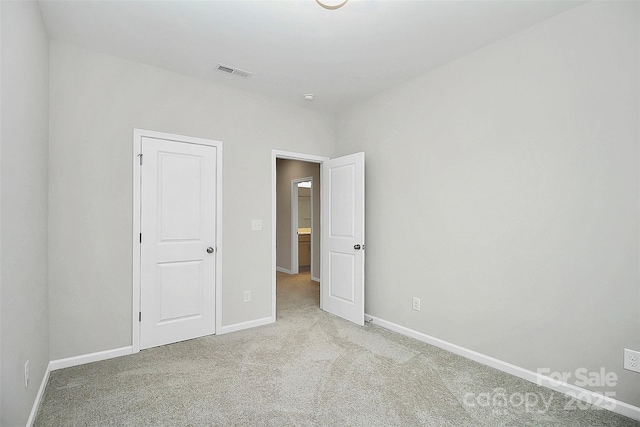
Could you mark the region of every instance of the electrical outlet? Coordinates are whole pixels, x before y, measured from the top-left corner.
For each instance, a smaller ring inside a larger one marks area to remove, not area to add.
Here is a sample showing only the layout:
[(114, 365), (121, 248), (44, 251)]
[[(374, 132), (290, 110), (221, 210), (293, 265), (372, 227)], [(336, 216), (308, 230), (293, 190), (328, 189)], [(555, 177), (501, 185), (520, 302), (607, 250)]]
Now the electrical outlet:
[(420, 311), (420, 299), (416, 297), (413, 297), (412, 302), (412, 309), (416, 311)]
[(28, 388), (29, 376), (29, 361), (28, 359), (25, 363), (24, 368), (24, 384), (26, 390)]
[(258, 231), (262, 230), (262, 220), (257, 219), (253, 219), (252, 221), (251, 228), (254, 231)]
[(246, 303), (251, 301), (251, 291), (247, 290), (248, 291), (244, 291), (244, 295), (243, 302)]
[(624, 349), (624, 363), (623, 367), (628, 370), (640, 373), (640, 351), (636, 351), (628, 349)]

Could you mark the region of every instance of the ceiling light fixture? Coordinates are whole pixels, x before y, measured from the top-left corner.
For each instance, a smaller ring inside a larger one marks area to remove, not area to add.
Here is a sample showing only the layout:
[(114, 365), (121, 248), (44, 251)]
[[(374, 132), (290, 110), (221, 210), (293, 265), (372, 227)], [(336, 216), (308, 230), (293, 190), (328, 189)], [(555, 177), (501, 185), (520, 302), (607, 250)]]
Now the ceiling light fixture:
[(308, 101), (312, 101), (314, 98), (314, 94), (308, 93), (303, 95), (304, 99)]
[(348, 0), (316, 0), (317, 3), (322, 7), (328, 10), (335, 10), (340, 8), (346, 4)]

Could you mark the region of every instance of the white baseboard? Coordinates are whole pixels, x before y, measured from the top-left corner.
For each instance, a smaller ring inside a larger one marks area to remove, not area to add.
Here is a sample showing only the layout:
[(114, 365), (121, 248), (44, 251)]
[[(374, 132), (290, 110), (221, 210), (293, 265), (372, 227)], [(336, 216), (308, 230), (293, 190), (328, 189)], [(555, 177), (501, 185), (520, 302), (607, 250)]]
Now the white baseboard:
[(235, 324), (224, 326), (221, 327), (219, 331), (217, 331), (217, 335), (221, 335), (233, 332), (273, 323), (276, 321), (273, 317), (269, 316), (264, 318), (254, 320)]
[(316, 282), (320, 283), (320, 278), (312, 277), (311, 276), (311, 280)]
[(108, 350), (82, 355), (66, 358), (51, 361), (50, 363), (51, 371), (84, 364), (113, 358), (133, 354), (132, 346), (127, 346), (125, 347)]
[(49, 379), (51, 370), (51, 362), (49, 362), (46, 369), (37, 394), (34, 402), (32, 408), (31, 412), (26, 425), (27, 427), (31, 427), (33, 424), (37, 415), (37, 413)]
[(576, 398), (627, 417), (640, 421), (640, 408), (602, 395), (602, 394), (587, 390), (565, 382), (561, 382), (540, 374), (500, 360), (428, 335), (376, 317), (365, 314), (366, 321), (390, 330), (426, 343), (512, 375)]

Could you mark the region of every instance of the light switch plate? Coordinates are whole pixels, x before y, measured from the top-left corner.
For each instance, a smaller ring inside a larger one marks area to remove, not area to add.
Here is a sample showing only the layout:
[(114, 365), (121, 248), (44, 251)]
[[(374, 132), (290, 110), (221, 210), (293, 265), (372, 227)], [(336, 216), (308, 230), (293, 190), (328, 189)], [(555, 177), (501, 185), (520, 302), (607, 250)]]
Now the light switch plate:
[(257, 231), (262, 230), (262, 220), (257, 219), (253, 219), (252, 221), (251, 228), (253, 231)]

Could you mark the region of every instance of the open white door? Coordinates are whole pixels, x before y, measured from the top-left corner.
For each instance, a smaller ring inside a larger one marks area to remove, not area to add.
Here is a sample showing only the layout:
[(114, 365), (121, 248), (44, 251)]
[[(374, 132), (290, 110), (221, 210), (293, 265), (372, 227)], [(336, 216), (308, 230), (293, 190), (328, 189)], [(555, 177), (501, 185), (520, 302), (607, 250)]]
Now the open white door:
[(364, 152), (325, 161), (322, 165), (322, 276), (322, 309), (360, 325), (364, 325), (364, 211)]
[(217, 198), (217, 147), (142, 136), (142, 149), (144, 159), (142, 168), (141, 227), (141, 268), (140, 347), (142, 349), (198, 337), (215, 333), (216, 250)]

